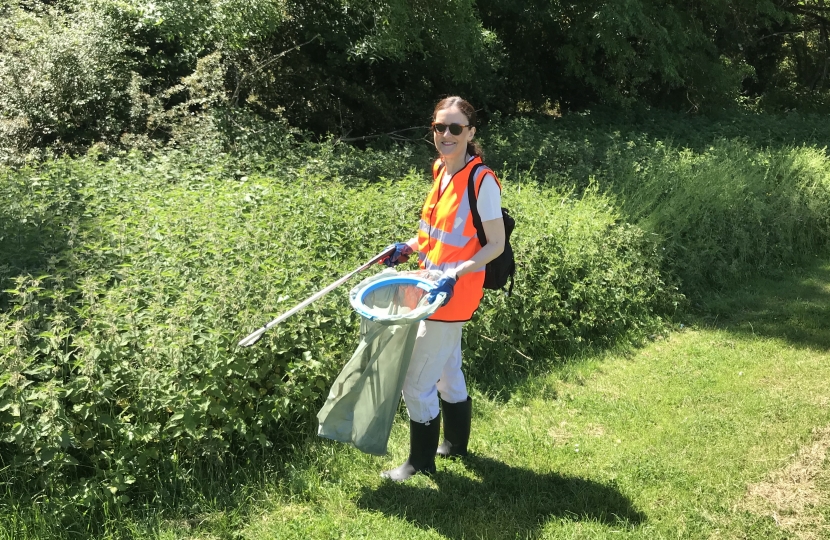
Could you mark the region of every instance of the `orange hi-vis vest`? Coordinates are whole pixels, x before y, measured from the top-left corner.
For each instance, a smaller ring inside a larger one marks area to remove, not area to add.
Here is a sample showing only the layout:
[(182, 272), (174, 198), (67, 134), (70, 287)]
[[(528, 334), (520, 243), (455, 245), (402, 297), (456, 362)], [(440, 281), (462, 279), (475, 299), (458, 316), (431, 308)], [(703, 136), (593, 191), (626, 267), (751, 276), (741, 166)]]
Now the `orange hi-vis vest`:
[[(454, 174), (443, 192), (440, 191), (444, 168), (440, 158), (433, 165), (433, 185), (422, 210), (418, 236), (419, 264), (423, 269), (445, 271), (453, 269), (470, 259), (482, 248), (477, 236), (467, 195), (467, 186), (472, 168), (482, 160), (476, 156), (459, 171)], [(428, 320), (447, 322), (469, 321), (482, 300), (485, 267), (459, 277), (454, 287), (453, 295), (448, 304), (438, 309)], [(474, 181), (477, 195), (485, 175), (489, 173), (499, 182), (492, 170), (482, 165), (478, 170)]]

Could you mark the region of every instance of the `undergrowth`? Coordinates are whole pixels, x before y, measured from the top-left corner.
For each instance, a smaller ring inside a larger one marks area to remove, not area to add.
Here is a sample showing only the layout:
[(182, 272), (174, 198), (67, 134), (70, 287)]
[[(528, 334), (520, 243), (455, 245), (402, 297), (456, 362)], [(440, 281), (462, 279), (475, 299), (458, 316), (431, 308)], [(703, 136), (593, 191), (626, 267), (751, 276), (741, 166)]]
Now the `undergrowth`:
[(827, 198), (830, 193), (830, 167), (826, 145), (830, 132), (825, 116), (817, 115), (729, 115), (716, 119), (651, 111), (601, 111), (559, 118), (512, 118), (497, 122), (487, 138), (492, 160), (514, 175), (531, 175), (548, 184), (570, 186), (579, 191), (595, 186), (612, 198), (623, 219), (658, 237), (665, 252), (663, 273), (679, 277), (683, 294), (696, 301), (708, 291), (725, 288), (752, 275), (771, 275), (805, 263), (827, 250), (830, 227)]
[[(358, 322), (341, 289), (270, 332), (254, 348), (238, 349), (238, 339), (371, 257), (390, 242), (412, 235), (429, 182), (422, 172), (358, 182), (353, 171), (390, 169), (387, 154), (350, 154), (367, 161), (335, 174), (310, 155), (305, 167), (288, 162), (242, 174), (233, 160), (173, 150), (148, 158), (136, 152), (100, 162), (96, 157), (60, 160), (4, 173), (3, 196), (20, 204), (6, 207), (0, 217), (0, 250), (4, 255), (0, 301), (0, 413), (2, 478), (11, 485), (37, 494), (44, 507), (74, 523), (79, 513), (152, 499), (165, 491), (153, 486), (160, 470), (173, 478), (196, 463), (220, 460), (225, 454), (298, 444), (324, 398), (330, 382), (357, 342)], [(522, 225), (515, 238), (519, 277), (513, 297), (493, 295), (466, 331), (465, 353), (473, 377), (495, 389), (529, 372), (533, 360), (568, 354), (587, 344), (605, 347), (631, 332), (654, 333), (683, 297), (659, 273), (661, 251), (646, 233), (621, 221), (608, 198), (590, 190), (580, 194), (527, 181), (504, 195)]]

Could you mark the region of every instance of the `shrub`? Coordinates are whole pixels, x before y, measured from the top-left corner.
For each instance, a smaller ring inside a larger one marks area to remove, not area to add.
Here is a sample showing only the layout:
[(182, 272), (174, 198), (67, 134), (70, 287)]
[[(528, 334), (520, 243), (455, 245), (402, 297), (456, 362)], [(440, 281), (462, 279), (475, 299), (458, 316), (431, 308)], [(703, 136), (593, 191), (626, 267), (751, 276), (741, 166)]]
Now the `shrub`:
[(542, 371), (551, 363), (589, 348), (604, 348), (623, 340), (656, 332), (685, 301), (670, 278), (661, 274), (662, 252), (655, 236), (622, 221), (610, 198), (601, 195), (592, 187), (580, 195), (549, 187), (542, 188), (530, 183), (517, 186), (507, 183), (505, 203), (517, 217), (517, 228), (512, 239), (517, 261), (516, 287), (512, 296), (496, 293), (487, 294), (477, 315), (465, 331), (465, 358), (472, 379), (494, 389), (528, 373)]
[(106, 16), (93, 10), (81, 9), (67, 14), (55, 8), (35, 6), (22, 7), (9, 5), (0, 20), (0, 164), (17, 159), (31, 149), (52, 146), (71, 149), (77, 146), (84, 147), (97, 140), (114, 140), (129, 121), (130, 104), (127, 88), (131, 80), (130, 63), (125, 55), (127, 47)]
[[(389, 243), (413, 234), (429, 183), (419, 174), (358, 184), (354, 174), (379, 170), (377, 153), (355, 154), (348, 183), (332, 179), (336, 172), (311, 163), (304, 171), (281, 162), (240, 177), (233, 159), (171, 150), (147, 160), (136, 153), (99, 163), (95, 157), (49, 162), (37, 168), (5, 172), (2, 190), (20, 204), (3, 212), (0, 281), (0, 456), (6, 465), (3, 479), (20, 487), (41, 481), (44, 498), (71, 509), (122, 502), (164, 483), (193, 460), (216, 460), (229, 450), (294, 443), (304, 438), (331, 381), (357, 342), (358, 320), (347, 303), (345, 286), (268, 333), (255, 348), (237, 349), (237, 340), (364, 261)], [(594, 193), (579, 197), (526, 184), (508, 188), (506, 199), (521, 224), (516, 234), (519, 283), (511, 300), (491, 294), (467, 333), (465, 344), (473, 378), (492, 381), (493, 366), (502, 362), (483, 347), (487, 338), (507, 341), (511, 349), (539, 358), (569, 352), (585, 343), (606, 345), (629, 330), (651, 325), (679, 298), (658, 274), (656, 248), (638, 229), (620, 223), (608, 200)], [(20, 222), (34, 220), (41, 237), (9, 234)], [(46, 236), (55, 240), (40, 246), (32, 243)], [(32, 187), (35, 176), (49, 189)]]

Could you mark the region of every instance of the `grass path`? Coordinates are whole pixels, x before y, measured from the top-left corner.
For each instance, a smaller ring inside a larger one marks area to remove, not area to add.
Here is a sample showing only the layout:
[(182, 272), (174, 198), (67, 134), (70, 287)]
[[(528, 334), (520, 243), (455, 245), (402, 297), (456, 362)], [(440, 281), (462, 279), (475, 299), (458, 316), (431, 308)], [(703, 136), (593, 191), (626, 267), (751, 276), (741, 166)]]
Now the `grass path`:
[(475, 396), (473, 457), (465, 462), (440, 462), (438, 475), (397, 486), (381, 481), (377, 472), (404, 459), (407, 436), (404, 421), (396, 425), (389, 459), (372, 458), (339, 444), (315, 442), (239, 532), (243, 538), (564, 538), (830, 538), (830, 470), (827, 460), (830, 420), (830, 266), (825, 265), (784, 281), (757, 281), (708, 304), (707, 316), (634, 352), (588, 360), (525, 383), (505, 401)]

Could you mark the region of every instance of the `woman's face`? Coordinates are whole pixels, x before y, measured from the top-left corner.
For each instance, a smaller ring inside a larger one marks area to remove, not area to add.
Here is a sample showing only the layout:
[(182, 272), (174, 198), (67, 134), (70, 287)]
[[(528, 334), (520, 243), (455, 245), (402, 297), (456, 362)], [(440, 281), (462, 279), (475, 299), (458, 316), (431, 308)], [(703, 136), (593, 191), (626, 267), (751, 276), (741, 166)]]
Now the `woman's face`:
[[(475, 132), (475, 127), (465, 127), (459, 135), (453, 135), (448, 128), (442, 133), (437, 133), (433, 128), (434, 145), (443, 158), (458, 158), (463, 159), (466, 154), (467, 143), (472, 140)], [(449, 108), (443, 109), (438, 111), (434, 119), (434, 123), (448, 126), (453, 123), (467, 126), (470, 120), (462, 113), (458, 107), (453, 106)]]

